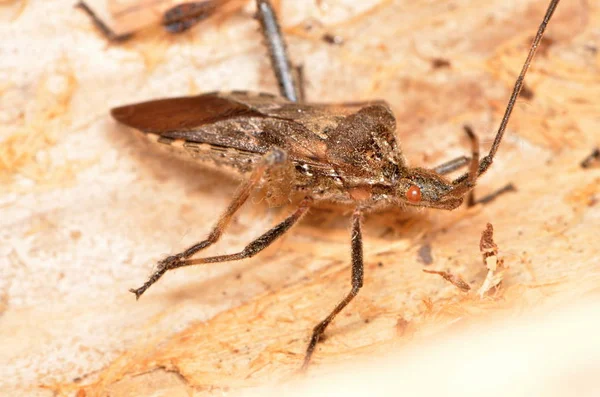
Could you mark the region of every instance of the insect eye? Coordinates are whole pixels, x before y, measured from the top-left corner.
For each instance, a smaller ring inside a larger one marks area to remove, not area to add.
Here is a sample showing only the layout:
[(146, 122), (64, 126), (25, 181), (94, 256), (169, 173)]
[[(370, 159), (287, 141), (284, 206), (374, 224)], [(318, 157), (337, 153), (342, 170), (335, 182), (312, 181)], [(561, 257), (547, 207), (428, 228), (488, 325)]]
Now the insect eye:
[(421, 190), (418, 186), (414, 185), (411, 185), (409, 189), (406, 192), (406, 197), (409, 202), (413, 203), (417, 203), (421, 201)]

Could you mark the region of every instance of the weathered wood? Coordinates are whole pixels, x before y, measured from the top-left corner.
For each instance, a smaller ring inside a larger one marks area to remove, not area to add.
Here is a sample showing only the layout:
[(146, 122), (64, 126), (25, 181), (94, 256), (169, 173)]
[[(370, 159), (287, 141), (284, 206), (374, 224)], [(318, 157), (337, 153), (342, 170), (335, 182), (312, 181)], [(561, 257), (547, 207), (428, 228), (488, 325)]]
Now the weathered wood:
[[(87, 395), (133, 395), (148, 386), (169, 396), (242, 389), (274, 380), (295, 379), (311, 329), (349, 289), (349, 213), (342, 218), (328, 209), (311, 212), (287, 239), (247, 262), (175, 271), (137, 302), (127, 290), (145, 279), (156, 260), (205, 236), (234, 191), (237, 183), (151, 150), (119, 129), (109, 118), (109, 107), (154, 98), (228, 89), (277, 92), (255, 22), (242, 14), (174, 38), (163, 32), (121, 45), (104, 43), (86, 18), (66, 1), (60, 6), (55, 2), (32, 2), (0, 28), (3, 56), (0, 91), (0, 141), (0, 286), (1, 320), (0, 389), (28, 395), (86, 391)], [(462, 336), (468, 326), (495, 328), (514, 315), (543, 335), (547, 323), (528, 318), (531, 312), (550, 311), (598, 294), (600, 249), (596, 245), (600, 215), (600, 169), (581, 169), (578, 164), (600, 143), (597, 99), (600, 95), (598, 42), (593, 29), (600, 23), (600, 10), (591, 2), (564, 2), (560, 6), (548, 32), (553, 44), (543, 46), (526, 82), (530, 98), (520, 100), (494, 165), (481, 180), (477, 191), (482, 195), (513, 181), (517, 189), (486, 206), (447, 212), (426, 211), (413, 216), (394, 211), (368, 217), (364, 225), (365, 282), (360, 294), (331, 326), (309, 372), (318, 373), (345, 362), (373, 357), (397, 348), (399, 357), (417, 346), (430, 345), (436, 370), (444, 355), (443, 343), (451, 331)], [(531, 0), (508, 6), (505, 1), (395, 2), (382, 0), (344, 6), (335, 1), (323, 1), (321, 12), (310, 2), (282, 2), (283, 22), (293, 60), (304, 65), (308, 100), (338, 101), (386, 99), (398, 118), (398, 135), (409, 163), (432, 166), (469, 152), (461, 124), (471, 123), (487, 150), (532, 35), (547, 4), (546, 0)], [(421, 272), (423, 268), (457, 274), (476, 291), (486, 276), (478, 244), (487, 222), (494, 224), (494, 240), (508, 270), (499, 292), (482, 300), (473, 292), (466, 295), (438, 276)], [(234, 252), (286, 215), (257, 201), (249, 204), (210, 254)], [(429, 243), (433, 262), (426, 266), (419, 260), (419, 248)], [(326, 32), (345, 38), (342, 46), (332, 45), (321, 39)], [(595, 328), (598, 316), (577, 320)], [(303, 20), (322, 18), (307, 32)]]

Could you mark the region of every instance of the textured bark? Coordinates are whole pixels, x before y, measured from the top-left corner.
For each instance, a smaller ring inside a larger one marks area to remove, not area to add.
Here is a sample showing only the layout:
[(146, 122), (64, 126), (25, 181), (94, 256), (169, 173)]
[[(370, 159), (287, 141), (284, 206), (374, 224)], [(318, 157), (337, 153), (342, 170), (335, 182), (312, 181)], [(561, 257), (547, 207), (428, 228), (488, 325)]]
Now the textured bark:
[[(125, 44), (106, 44), (85, 16), (68, 1), (0, 3), (0, 179), (0, 347), (0, 389), (12, 395), (198, 395), (246, 389), (272, 382), (301, 382), (297, 373), (312, 329), (350, 289), (350, 213), (327, 208), (313, 211), (282, 241), (249, 261), (176, 270), (168, 274), (137, 302), (127, 289), (142, 284), (156, 261), (205, 237), (236, 188), (237, 183), (146, 147), (108, 117), (109, 107), (146, 99), (226, 89), (277, 90), (250, 8), (223, 21), (210, 21), (176, 37), (153, 28)], [(361, 391), (358, 385), (390, 385), (381, 392), (421, 390), (439, 394), (465, 394), (459, 387), (481, 390), (499, 380), (539, 395), (563, 395), (572, 383), (589, 386), (600, 359), (598, 344), (600, 168), (582, 169), (578, 163), (600, 143), (599, 4), (581, 0), (561, 3), (527, 79), (525, 96), (520, 99), (495, 162), (476, 188), (480, 196), (512, 182), (518, 188), (488, 205), (452, 211), (387, 212), (366, 217), (364, 228), (365, 284), (358, 296), (327, 330), (327, 338), (317, 349), (309, 374), (342, 373), (312, 385), (318, 390)], [(335, 101), (386, 99), (395, 111), (402, 148), (410, 164), (432, 167), (469, 151), (461, 126), (468, 122), (479, 135), (484, 153), (488, 148), (529, 45), (548, 1), (343, 1), (299, 2), (283, 0), (282, 21), (295, 63), (304, 65), (308, 100)], [(234, 253), (287, 214), (292, 208), (272, 209), (258, 199), (246, 206), (222, 240), (206, 254)], [(494, 240), (506, 268), (499, 288), (481, 299), (477, 293), (487, 274), (478, 246), (487, 222), (494, 225)], [(468, 294), (425, 269), (457, 275), (472, 287)], [(532, 363), (532, 378), (525, 378), (512, 361)], [(333, 45), (322, 39), (327, 32), (344, 38), (343, 46)], [(350, 361), (358, 362), (352, 370), (336, 368)], [(501, 385), (492, 391), (517, 395)], [(477, 371), (465, 369), (477, 362)]]

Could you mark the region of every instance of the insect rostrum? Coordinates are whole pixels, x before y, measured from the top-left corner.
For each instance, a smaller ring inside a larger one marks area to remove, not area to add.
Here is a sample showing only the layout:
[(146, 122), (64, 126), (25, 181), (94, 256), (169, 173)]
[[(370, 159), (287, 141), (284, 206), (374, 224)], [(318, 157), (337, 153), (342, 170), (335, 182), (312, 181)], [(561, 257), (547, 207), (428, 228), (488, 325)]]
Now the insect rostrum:
[[(257, 0), (258, 13), (268, 43), (280, 43), (269, 47), (272, 63), (280, 84), (282, 97), (259, 93), (237, 92), (209, 93), (197, 96), (163, 99), (115, 108), (111, 114), (121, 123), (139, 130), (152, 140), (211, 165), (228, 168), (245, 176), (245, 180), (207, 238), (184, 251), (160, 261), (156, 271), (143, 286), (132, 291), (138, 298), (168, 270), (191, 265), (231, 261), (250, 257), (258, 253), (291, 228), (308, 210), (313, 201), (333, 201), (353, 205), (351, 249), (352, 266), (351, 291), (313, 331), (307, 350), (303, 366), (308, 365), (319, 339), (331, 321), (357, 294), (363, 283), (363, 265), (361, 219), (362, 213), (392, 206), (426, 207), (451, 210), (461, 205), (482, 174), (489, 168), (498, 149), (526, 73), (546, 27), (559, 1), (551, 1), (514, 88), (494, 142), (488, 154), (480, 160), (478, 140), (470, 128), (464, 127), (471, 143), (471, 158), (461, 157), (430, 170), (407, 166), (395, 136), (395, 118), (389, 106), (383, 101), (345, 104), (319, 104), (296, 102), (296, 89), (288, 89), (295, 83), (275, 15), (267, 0)], [(254, 187), (274, 182), (267, 176), (279, 170), (288, 171), (292, 189), (289, 194), (304, 197), (290, 216), (246, 246), (241, 252), (197, 259), (193, 256), (219, 239), (235, 213), (247, 199)], [(453, 180), (448, 179), (443, 175), (466, 165), (469, 171)]]

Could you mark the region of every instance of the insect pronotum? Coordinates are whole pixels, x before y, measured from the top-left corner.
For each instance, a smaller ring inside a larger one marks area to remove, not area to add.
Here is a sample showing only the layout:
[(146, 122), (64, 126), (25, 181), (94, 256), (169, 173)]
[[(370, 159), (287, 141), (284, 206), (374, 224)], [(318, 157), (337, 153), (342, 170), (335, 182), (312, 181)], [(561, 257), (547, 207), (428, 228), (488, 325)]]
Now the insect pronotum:
[[(408, 167), (395, 137), (395, 117), (385, 101), (344, 104), (318, 104), (297, 102), (299, 89), (274, 12), (268, 0), (257, 0), (258, 17), (261, 22), (282, 97), (261, 93), (235, 92), (214, 92), (191, 97), (168, 98), (119, 107), (112, 110), (113, 117), (121, 123), (139, 130), (153, 141), (215, 166), (227, 167), (243, 175), (245, 179), (207, 238), (183, 251), (159, 261), (156, 270), (141, 287), (131, 290), (138, 298), (169, 270), (187, 266), (238, 260), (254, 256), (286, 232), (305, 215), (314, 201), (332, 201), (353, 205), (351, 240), (351, 289), (326, 318), (314, 326), (302, 367), (308, 366), (318, 341), (330, 323), (358, 293), (363, 285), (363, 254), (361, 219), (363, 213), (391, 206), (410, 207), (425, 207), (449, 210), (459, 207), (475, 185), (477, 180), (490, 166), (499, 147), (527, 71), (559, 0), (551, 0), (518, 77), (489, 153), (480, 160), (478, 140), (470, 128), (464, 127), (471, 143), (471, 158), (464, 156), (431, 169)], [(242, 251), (231, 254), (200, 258), (193, 258), (197, 253), (216, 242), (255, 187), (276, 184), (284, 180), (291, 183), (290, 196), (298, 197), (296, 210), (284, 220), (247, 245)], [(453, 181), (443, 175), (467, 165), (469, 170)], [(283, 174), (285, 178), (270, 177)]]

